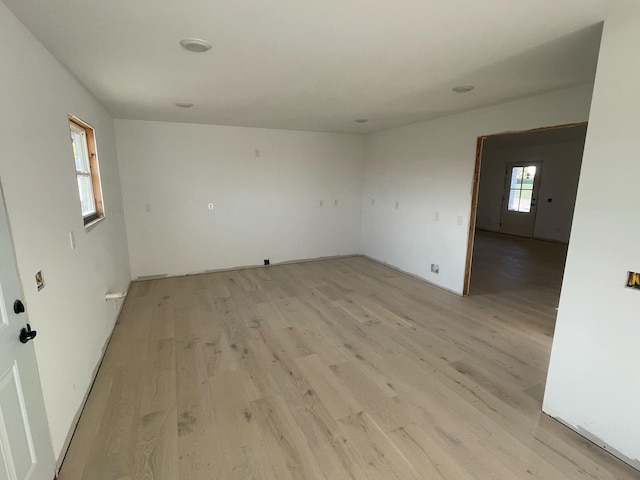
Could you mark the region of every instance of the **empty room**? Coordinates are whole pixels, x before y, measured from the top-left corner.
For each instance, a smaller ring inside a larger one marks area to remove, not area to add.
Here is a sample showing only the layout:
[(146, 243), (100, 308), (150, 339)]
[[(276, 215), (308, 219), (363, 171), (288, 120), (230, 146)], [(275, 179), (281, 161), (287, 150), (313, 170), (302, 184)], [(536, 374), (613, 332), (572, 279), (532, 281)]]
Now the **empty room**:
[(640, 92), (640, 4), (634, 0), (504, 0), (310, 1), (188, 1), (0, 0), (0, 480), (421, 479), (579, 479), (622, 480), (640, 478), (640, 322), (640, 257), (633, 248), (640, 232), (637, 212)]

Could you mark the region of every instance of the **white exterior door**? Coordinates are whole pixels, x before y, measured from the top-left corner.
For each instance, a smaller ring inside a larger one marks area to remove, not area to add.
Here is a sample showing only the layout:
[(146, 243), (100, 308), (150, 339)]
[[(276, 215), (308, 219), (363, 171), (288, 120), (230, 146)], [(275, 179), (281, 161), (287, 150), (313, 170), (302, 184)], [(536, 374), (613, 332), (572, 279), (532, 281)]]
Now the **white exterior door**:
[[(15, 301), (22, 301), (22, 292), (18, 278), (10, 233), (3, 198), (0, 190), (0, 480), (52, 480), (55, 475), (55, 466), (33, 346), (33, 341), (20, 342), (21, 330), (27, 326), (27, 312), (20, 313), (20, 303), (14, 308)], [(23, 341), (34, 334), (25, 332)]]
[(522, 163), (511, 163), (507, 165), (505, 176), (500, 229), (501, 233), (532, 238), (534, 232), (536, 213), (537, 195), (539, 188), (542, 166), (542, 162), (524, 162)]

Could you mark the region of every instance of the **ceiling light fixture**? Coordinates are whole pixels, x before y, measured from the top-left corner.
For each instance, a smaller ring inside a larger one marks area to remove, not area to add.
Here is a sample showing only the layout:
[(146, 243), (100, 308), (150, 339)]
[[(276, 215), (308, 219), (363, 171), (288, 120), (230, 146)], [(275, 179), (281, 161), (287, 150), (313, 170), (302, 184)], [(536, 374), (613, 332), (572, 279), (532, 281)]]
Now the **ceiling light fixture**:
[(177, 102), (179, 103), (175, 103), (176, 106), (182, 108), (190, 108), (194, 106), (194, 104), (193, 103), (181, 102)]
[(362, 119), (355, 119), (354, 122), (356, 123), (363, 124), (368, 122), (368, 119), (364, 119), (360, 118)]
[(467, 93), (473, 90), (475, 87), (471, 85), (465, 85), (461, 86), (457, 86), (452, 89), (455, 93)]
[(180, 45), (187, 50), (197, 53), (202, 53), (207, 51), (211, 49), (212, 45), (208, 42), (204, 40), (196, 38), (187, 38), (180, 40)]

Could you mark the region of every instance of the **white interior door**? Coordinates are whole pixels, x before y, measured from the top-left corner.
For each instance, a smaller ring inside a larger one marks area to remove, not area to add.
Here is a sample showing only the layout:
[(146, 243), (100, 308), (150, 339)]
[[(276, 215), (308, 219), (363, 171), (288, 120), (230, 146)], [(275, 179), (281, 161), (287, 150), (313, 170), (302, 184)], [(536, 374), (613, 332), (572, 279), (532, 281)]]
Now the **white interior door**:
[(533, 238), (536, 213), (537, 195), (539, 188), (542, 166), (541, 162), (508, 163), (506, 170), (500, 228), (501, 233)]
[[(20, 304), (16, 305), (17, 300), (22, 302), (22, 292), (18, 278), (10, 233), (2, 193), (0, 189), (0, 480), (53, 480), (55, 473), (55, 468), (49, 432), (37, 369), (33, 342), (22, 343), (20, 339), (22, 329), (27, 327), (27, 312), (21, 312)], [(25, 330), (22, 341), (34, 335)]]

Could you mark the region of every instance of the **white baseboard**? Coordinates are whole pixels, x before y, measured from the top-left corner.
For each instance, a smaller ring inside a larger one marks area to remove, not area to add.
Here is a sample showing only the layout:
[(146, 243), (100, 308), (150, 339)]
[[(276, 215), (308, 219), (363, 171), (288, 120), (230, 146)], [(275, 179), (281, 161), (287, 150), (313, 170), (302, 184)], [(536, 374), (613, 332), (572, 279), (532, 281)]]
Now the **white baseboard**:
[[(116, 313), (114, 323), (110, 333), (102, 347), (102, 352), (99, 360), (92, 373), (92, 379), (84, 395), (83, 400), (74, 418), (62, 448), (60, 456), (56, 461), (56, 477), (59, 473), (78, 425), (80, 419), (85, 407), (103, 361), (116, 326), (123, 307), (126, 301), (126, 296), (121, 303)], [(131, 282), (130, 280), (126, 290), (128, 292), (131, 287)]]
[(397, 267), (364, 254), (358, 255), (374, 262), (392, 269), (396, 271), (411, 277), (419, 281), (447, 292), (453, 294), (457, 296), (464, 296), (460, 293), (455, 291), (437, 284), (422, 277), (412, 273), (408, 272)]
[(259, 265), (261, 264), (232, 267), (228, 268), (206, 270), (199, 272), (178, 274), (170, 275), (165, 273), (161, 274), (136, 277), (133, 281), (143, 281), (164, 278), (173, 278), (200, 275), (204, 275), (214, 273), (219, 273), (258, 268), (267, 268), (275, 266), (310, 262), (324, 260), (336, 259), (360, 256), (357, 252), (353, 254), (327, 256), (312, 258), (290, 260), (269, 264), (271, 265)]

